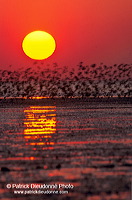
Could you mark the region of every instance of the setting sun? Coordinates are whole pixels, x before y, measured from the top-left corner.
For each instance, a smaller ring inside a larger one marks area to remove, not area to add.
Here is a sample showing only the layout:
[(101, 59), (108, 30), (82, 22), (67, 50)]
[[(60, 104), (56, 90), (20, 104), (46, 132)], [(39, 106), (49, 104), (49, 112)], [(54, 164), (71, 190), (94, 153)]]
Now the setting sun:
[(56, 46), (55, 40), (54, 39), (49, 33), (42, 31), (34, 31), (25, 36), (25, 37), (22, 43), (22, 47), (25, 54), (29, 57), (36, 60), (42, 60), (47, 58), (52, 55), (55, 50)]

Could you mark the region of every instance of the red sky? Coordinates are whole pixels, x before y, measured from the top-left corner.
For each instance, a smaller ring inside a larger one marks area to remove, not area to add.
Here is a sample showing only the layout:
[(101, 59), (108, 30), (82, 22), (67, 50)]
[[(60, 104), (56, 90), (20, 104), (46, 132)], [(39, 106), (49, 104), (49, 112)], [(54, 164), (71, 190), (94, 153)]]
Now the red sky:
[(35, 30), (43, 30), (48, 32), (53, 35), (56, 41), (57, 45), (56, 51), (52, 56), (45, 60), (45, 64), (56, 62), (61, 66), (69, 66), (74, 67), (81, 61), (87, 64), (95, 63), (99, 64), (101, 62), (106, 64), (123, 63), (132, 63), (132, 0), (0, 0), (0, 25), (1, 29), (0, 34), (0, 69), (8, 69), (10, 64), (14, 69), (24, 66), (32, 66), (33, 60), (27, 57), (23, 52), (21, 46), (22, 41), (26, 34)]

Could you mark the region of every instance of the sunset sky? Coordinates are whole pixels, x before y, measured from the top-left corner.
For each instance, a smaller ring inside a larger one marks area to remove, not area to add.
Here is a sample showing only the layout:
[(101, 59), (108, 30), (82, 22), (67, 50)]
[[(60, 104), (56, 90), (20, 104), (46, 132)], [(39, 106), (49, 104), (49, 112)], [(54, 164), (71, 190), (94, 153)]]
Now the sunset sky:
[(12, 65), (12, 68), (16, 69), (23, 66), (25, 67), (32, 66), (34, 61), (26, 56), (21, 48), (21, 44), (24, 37), (29, 33), (36, 30), (42, 30), (48, 32), (55, 38), (57, 45), (55, 52), (52, 56), (43, 61), (45, 64), (57, 62), (61, 66), (69, 66), (74, 67), (81, 61), (87, 64), (104, 62), (105, 64), (124, 63), (132, 63), (132, 0), (0, 0), (0, 65), (0, 69), (9, 69), (9, 65)]

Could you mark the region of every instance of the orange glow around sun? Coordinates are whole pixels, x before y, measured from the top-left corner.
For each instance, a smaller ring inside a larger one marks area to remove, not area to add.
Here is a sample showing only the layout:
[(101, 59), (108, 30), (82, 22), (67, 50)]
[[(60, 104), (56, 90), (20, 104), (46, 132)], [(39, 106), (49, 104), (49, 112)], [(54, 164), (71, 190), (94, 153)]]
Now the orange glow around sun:
[(25, 37), (22, 43), (22, 48), (25, 54), (32, 59), (37, 60), (41, 60), (45, 59), (49, 57), (54, 53), (56, 46), (55, 39), (48, 33), (44, 31), (34, 31), (25, 36)]

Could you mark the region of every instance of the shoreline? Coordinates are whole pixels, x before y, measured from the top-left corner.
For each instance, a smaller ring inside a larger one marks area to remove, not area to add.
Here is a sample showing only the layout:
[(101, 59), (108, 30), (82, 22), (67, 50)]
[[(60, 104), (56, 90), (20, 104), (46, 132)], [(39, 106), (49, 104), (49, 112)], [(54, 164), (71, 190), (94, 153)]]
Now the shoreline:
[(41, 105), (41, 104), (50, 105), (74, 104), (75, 103), (90, 103), (94, 105), (94, 103), (99, 103), (103, 104), (103, 103), (107, 104), (111, 103), (118, 104), (132, 104), (132, 97), (116, 97), (94, 98), (90, 97), (86, 98), (61, 98), (57, 97), (51, 98), (38, 98), (40, 99), (34, 98), (15, 98), (17, 97), (13, 98), (14, 97), (10, 98), (0, 98), (0, 107), (3, 107), (7, 105), (32, 105), (36, 104)]

